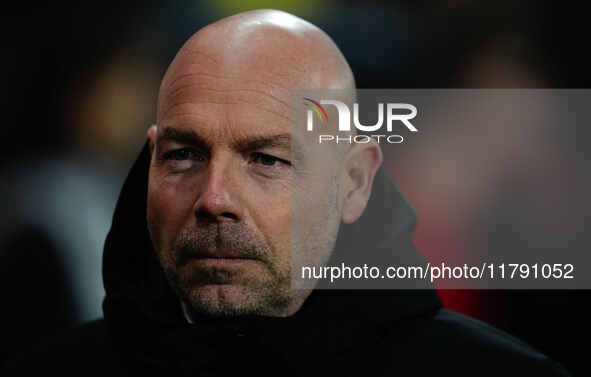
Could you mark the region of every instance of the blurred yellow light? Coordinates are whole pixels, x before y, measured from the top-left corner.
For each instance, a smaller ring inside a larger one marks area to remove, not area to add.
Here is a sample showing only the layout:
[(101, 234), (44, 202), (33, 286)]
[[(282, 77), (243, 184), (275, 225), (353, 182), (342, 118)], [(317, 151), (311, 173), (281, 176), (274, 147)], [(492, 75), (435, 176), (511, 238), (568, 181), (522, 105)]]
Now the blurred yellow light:
[(246, 11), (257, 9), (275, 9), (284, 11), (299, 16), (313, 13), (315, 8), (326, 1), (321, 0), (311, 0), (307, 1), (295, 0), (244, 0), (240, 1), (232, 0), (210, 0), (208, 4), (213, 11), (220, 14), (222, 16), (227, 16)]

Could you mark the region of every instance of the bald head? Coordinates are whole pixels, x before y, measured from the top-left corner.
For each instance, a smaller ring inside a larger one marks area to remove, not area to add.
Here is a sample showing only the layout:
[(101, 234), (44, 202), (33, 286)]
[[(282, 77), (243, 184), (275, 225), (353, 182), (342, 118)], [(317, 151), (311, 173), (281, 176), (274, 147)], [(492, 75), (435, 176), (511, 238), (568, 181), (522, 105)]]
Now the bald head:
[(257, 10), (228, 17), (201, 29), (188, 40), (177, 54), (167, 71), (160, 87), (158, 112), (159, 118), (174, 99), (171, 95), (183, 85), (183, 79), (194, 79), (200, 75), (205, 87), (207, 80), (216, 79), (216, 85), (226, 79), (228, 87), (236, 87), (245, 82), (254, 90), (264, 91), (278, 98), (288, 95), (289, 90), (298, 88), (315, 89), (344, 89), (353, 99), (355, 87), (354, 77), (348, 64), (338, 48), (328, 35), (311, 23), (285, 12), (273, 10)]

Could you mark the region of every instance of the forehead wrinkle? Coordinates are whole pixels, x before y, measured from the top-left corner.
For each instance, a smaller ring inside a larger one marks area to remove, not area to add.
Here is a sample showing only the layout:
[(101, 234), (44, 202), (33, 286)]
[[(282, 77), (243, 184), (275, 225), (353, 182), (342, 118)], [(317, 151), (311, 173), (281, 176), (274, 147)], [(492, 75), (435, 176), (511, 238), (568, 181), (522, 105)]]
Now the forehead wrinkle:
[[(280, 85), (274, 85), (263, 80), (247, 79), (243, 79), (239, 77), (223, 76), (200, 72), (193, 72), (182, 75), (176, 79), (166, 89), (163, 99), (162, 98), (163, 106), (171, 98), (173, 99), (184, 89), (195, 87), (216, 92), (221, 92), (225, 91), (229, 92), (236, 91), (250, 91), (267, 96), (283, 104), (287, 108), (291, 108), (287, 101), (282, 100), (277, 96), (267, 93), (263, 90), (273, 90), (289, 92), (290, 90)], [(173, 89), (171, 88), (180, 80), (200, 76), (229, 81), (235, 80), (245, 84), (246, 85), (252, 83), (256, 84), (255, 88), (218, 89), (213, 87), (206, 86), (206, 82), (202, 84), (198, 81), (190, 82), (179, 86)], [(256, 86), (265, 88), (261, 89)]]
[[(161, 87), (161, 91), (168, 90), (175, 85), (178, 81), (191, 76), (201, 76), (224, 80), (240, 80), (246, 82), (256, 82), (266, 86), (272, 85), (264, 80), (258, 80), (253, 77), (253, 68), (257, 76), (268, 77), (268, 81), (274, 81), (272, 78), (278, 79), (278, 84), (285, 87), (290, 87), (294, 78), (297, 77), (305, 76), (308, 70), (308, 64), (301, 62), (294, 64), (302, 57), (295, 56), (287, 58), (283, 56), (284, 64), (271, 64), (269, 67), (269, 59), (278, 59), (281, 57), (276, 54), (270, 56), (255, 54), (258, 58), (263, 60), (254, 67), (248, 68), (249, 62), (240, 60), (234, 55), (226, 56), (227, 52), (215, 60), (216, 64), (212, 65), (199, 59), (192, 59), (185, 56), (180, 56), (176, 57), (166, 74)], [(244, 54), (239, 47), (237, 53)], [(265, 68), (261, 68), (260, 64), (267, 65)], [(253, 59), (252, 55), (247, 59)]]
[(189, 55), (196, 55), (201, 56), (205, 58), (211, 62), (213, 62), (214, 65), (218, 65), (220, 63), (218, 59), (215, 58), (211, 55), (197, 48), (195, 48), (191, 49), (185, 50), (184, 54)]
[[(222, 116), (218, 115), (217, 117), (211, 118), (204, 114), (205, 112), (187, 110), (182, 112), (177, 112), (170, 114), (173, 110), (181, 106), (194, 107), (211, 104), (216, 105), (232, 105), (247, 104), (257, 108), (257, 110), (266, 112), (281, 119), (281, 121), (273, 122), (271, 123), (284, 124), (289, 128), (291, 124), (292, 120), (289, 116), (283, 114), (262, 106), (258, 103), (253, 103), (239, 100), (231, 103), (227, 102), (204, 101), (197, 103), (189, 101), (179, 102), (172, 106), (161, 116), (161, 124), (182, 124), (194, 122), (200, 124), (204, 124), (206, 127), (213, 128), (214, 123), (216, 126), (223, 125), (230, 126), (235, 124), (232, 131), (236, 132), (240, 132), (245, 129), (244, 125), (247, 124), (249, 128), (257, 129), (256, 124), (269, 123), (269, 119), (258, 121), (252, 121), (246, 122), (242, 120), (237, 122), (231, 120), (227, 117), (228, 112), (223, 110), (219, 112), (227, 116)], [(185, 117), (198, 118), (198, 119), (190, 122), (182, 121), (174, 121), (175, 118), (180, 118)]]
[[(166, 119), (171, 111), (179, 107), (186, 106), (196, 106), (204, 104), (225, 105), (250, 104), (250, 102), (243, 101), (229, 102), (223, 102), (208, 101), (199, 103), (189, 102), (182, 102), (176, 103), (167, 109), (166, 111), (162, 113), (161, 120)], [(258, 104), (252, 104), (253, 106), (257, 106), (258, 109), (263, 111), (274, 115), (283, 119), (291, 124), (292, 118), (289, 116), (281, 113), (270, 109), (258, 106)], [(175, 113), (171, 116), (181, 117), (179, 116), (194, 116), (198, 115), (194, 112), (183, 112), (179, 113)]]
[[(286, 121), (291, 123), (291, 119), (287, 116), (271, 111), (267, 109), (260, 109), (262, 110), (282, 118)], [(179, 113), (173, 114), (172, 118), (177, 117), (189, 116), (193, 117), (197, 115), (193, 112), (186, 112), (184, 113)], [(191, 105), (195, 105), (192, 103), (181, 103), (183, 104), (179, 104), (179, 106), (188, 104)], [(169, 122), (173, 122), (170, 119)]]
[[(162, 81), (162, 88), (170, 87), (179, 77), (175, 76), (183, 76), (183, 71), (192, 66), (197, 66), (203, 69), (212, 70), (220, 66), (220, 61), (214, 58), (209, 54), (196, 49), (186, 50), (184, 45), (177, 54), (166, 71)], [(206, 58), (206, 60), (200, 59), (190, 55), (198, 55)], [(186, 42), (189, 43), (190, 40)]]
[[(245, 96), (240, 96), (226, 100), (217, 100), (213, 99), (209, 96), (204, 100), (193, 101), (189, 100), (179, 102), (175, 101), (176, 97), (182, 97), (181, 89), (188, 89), (195, 85), (186, 85), (185, 88), (179, 89), (174, 97), (167, 96), (166, 101), (162, 104), (163, 110), (161, 114), (161, 118), (165, 118), (173, 109), (183, 105), (213, 104), (222, 105), (226, 104), (231, 105), (242, 104), (251, 104), (258, 107), (261, 110), (271, 113), (288, 121), (291, 121), (291, 118), (275, 106), (264, 106), (270, 103), (262, 99), (257, 100), (254, 96), (249, 98)], [(201, 90), (217, 93), (254, 93), (272, 101), (285, 109), (287, 114), (291, 114), (291, 104), (277, 96), (260, 89), (241, 88), (237, 89), (219, 89), (208, 87), (197, 87)], [(174, 101), (170, 106), (166, 107), (168, 101)], [(287, 89), (277, 88), (277, 90), (283, 90), (288, 91)]]
[[(258, 89), (243, 88), (229, 89), (218, 89), (210, 87), (202, 86), (197, 88), (213, 92), (222, 93), (226, 92), (230, 93), (235, 92), (249, 92), (259, 94), (269, 98), (289, 109), (291, 109), (290, 104), (286, 101), (279, 98), (279, 97), (262, 90)], [(243, 103), (251, 103), (250, 101), (242, 100), (241, 98), (237, 98), (235, 102), (227, 101), (228, 104)], [(213, 101), (206, 101), (204, 102), (200, 101), (197, 103), (204, 103), (208, 102), (220, 104), (226, 103), (227, 102)], [(178, 89), (177, 93), (184, 89), (188, 89), (195, 85), (187, 85), (184, 87)], [(255, 104), (260, 104), (262, 101), (251, 102)], [(180, 94), (176, 95), (180, 97)]]
[[(184, 88), (194, 86), (206, 85), (210, 80), (221, 86), (234, 86), (238, 83), (245, 86), (254, 86), (254, 89), (263, 90), (283, 90), (287, 91), (293, 87), (305, 87), (307, 73), (308, 69), (295, 65), (283, 66), (282, 70), (266, 69), (257, 69), (256, 76), (264, 77), (261, 79), (252, 78), (253, 74), (247, 74), (238, 70), (232, 74), (234, 65), (219, 66), (212, 69), (212, 71), (229, 71), (229, 74), (219, 74), (203, 71), (203, 66), (193, 62), (181, 66), (172, 73), (160, 89), (159, 101), (161, 105), (166, 102)], [(193, 82), (183, 83), (193, 78)], [(196, 66), (198, 67), (195, 72), (191, 70)], [(203, 78), (203, 83), (200, 82), (199, 78)], [(296, 86), (295, 77), (299, 83)], [(184, 73), (181, 71), (189, 71)]]
[[(212, 73), (200, 71), (196, 72), (191, 71), (191, 72), (184, 73), (176, 76), (171, 83), (167, 84), (163, 89), (166, 91), (170, 91), (173, 86), (178, 82), (184, 79), (189, 78), (202, 76), (206, 78), (210, 78), (214, 79), (230, 81), (234, 80), (239, 81), (246, 83), (255, 83), (263, 85), (261, 86), (273, 87), (273, 84), (270, 83), (263, 80), (259, 80), (251, 78), (245, 78), (238, 75), (235, 76), (229, 75), (214, 74)], [(279, 73), (279, 72), (274, 75), (281, 77), (289, 77), (289, 73)]]

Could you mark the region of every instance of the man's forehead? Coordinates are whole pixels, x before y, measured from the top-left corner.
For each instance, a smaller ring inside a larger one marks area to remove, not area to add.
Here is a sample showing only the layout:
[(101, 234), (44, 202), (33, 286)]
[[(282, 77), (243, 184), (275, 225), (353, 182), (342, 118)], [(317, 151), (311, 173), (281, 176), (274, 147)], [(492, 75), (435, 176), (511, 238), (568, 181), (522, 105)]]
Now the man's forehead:
[(289, 133), (292, 127), (290, 111), (286, 110), (279, 112), (274, 108), (267, 107), (262, 104), (251, 105), (250, 103), (203, 103), (185, 102), (177, 106), (162, 117), (158, 123), (161, 130), (171, 127), (176, 129), (193, 130), (207, 137), (223, 137), (228, 138), (246, 136), (258, 136), (266, 134)]
[(262, 81), (256, 78), (211, 75), (200, 73), (182, 75), (170, 85), (161, 91), (159, 101), (159, 123), (170, 121), (175, 117), (185, 115), (192, 115), (199, 118), (206, 118), (211, 122), (216, 122), (222, 119), (227, 119), (235, 122), (239, 120), (243, 122), (290, 123), (292, 111), (290, 104), (291, 90)]

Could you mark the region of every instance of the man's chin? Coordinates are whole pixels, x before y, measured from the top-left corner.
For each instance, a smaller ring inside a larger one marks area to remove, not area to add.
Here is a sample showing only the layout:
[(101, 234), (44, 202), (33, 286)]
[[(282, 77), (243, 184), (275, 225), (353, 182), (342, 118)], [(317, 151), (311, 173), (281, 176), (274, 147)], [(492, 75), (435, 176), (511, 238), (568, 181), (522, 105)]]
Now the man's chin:
[(259, 291), (244, 286), (231, 284), (209, 284), (191, 288), (186, 296), (187, 302), (195, 313), (210, 316), (220, 316), (265, 315), (272, 311), (269, 300)]

